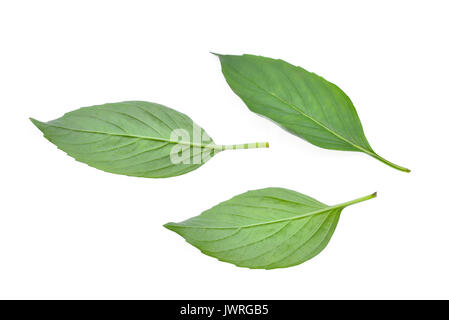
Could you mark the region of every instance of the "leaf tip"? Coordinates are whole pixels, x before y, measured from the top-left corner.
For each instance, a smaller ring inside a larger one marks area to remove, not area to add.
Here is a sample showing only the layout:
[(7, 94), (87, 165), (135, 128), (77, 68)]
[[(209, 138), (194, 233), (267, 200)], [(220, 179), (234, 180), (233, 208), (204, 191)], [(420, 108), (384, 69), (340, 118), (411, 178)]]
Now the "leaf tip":
[(377, 192), (374, 192), (371, 196), (372, 198), (376, 198), (377, 196)]
[(175, 226), (174, 223), (170, 222), (163, 225), (163, 227), (172, 231), (174, 231), (175, 228), (173, 227)]
[(38, 129), (42, 130), (42, 128), (44, 124), (44, 123), (41, 122), (31, 117), (29, 117), (29, 119)]
[(224, 55), (210, 51), (210, 53), (220, 58), (220, 57)]

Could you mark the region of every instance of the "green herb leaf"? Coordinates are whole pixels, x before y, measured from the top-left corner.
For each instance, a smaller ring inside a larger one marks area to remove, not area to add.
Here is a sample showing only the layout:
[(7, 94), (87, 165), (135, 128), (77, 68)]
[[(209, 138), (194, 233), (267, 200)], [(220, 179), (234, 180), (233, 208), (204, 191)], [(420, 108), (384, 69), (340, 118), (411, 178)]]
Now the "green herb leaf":
[(361, 123), (353, 104), (346, 94), (338, 87), (315, 74), (281, 60), (276, 60), (260, 56), (248, 55), (239, 56), (229, 55), (217, 55), (220, 60), (223, 74), (232, 90), (243, 100), (250, 110), (272, 120), (285, 129), (317, 146), (328, 149), (364, 152), (392, 167), (405, 172), (410, 172), (410, 170), (392, 163), (375, 153), (365, 137)]
[(127, 101), (129, 102), (112, 103), (82, 108), (68, 113), (58, 119), (44, 123), (34, 119), (30, 120), (43, 132), (45, 137), (59, 148), (77, 160), (104, 171), (131, 176), (159, 178), (175, 176), (189, 172), (198, 168), (214, 155), (223, 150), (230, 149), (267, 148), (269, 143), (258, 143), (235, 145), (216, 145), (202, 128), (198, 126), (186, 115), (159, 104), (139, 101)]
[(342, 209), (350, 205), (376, 197), (376, 193), (371, 195), (337, 205), (329, 206), (305, 195), (291, 190), (280, 188), (267, 188), (247, 192), (221, 203), (197, 216), (180, 223), (169, 223), (164, 226), (180, 235), (188, 242), (199, 249), (205, 254), (241, 267), (268, 269), (289, 267), (300, 264), (314, 257), (324, 249), (329, 241), (337, 225)]

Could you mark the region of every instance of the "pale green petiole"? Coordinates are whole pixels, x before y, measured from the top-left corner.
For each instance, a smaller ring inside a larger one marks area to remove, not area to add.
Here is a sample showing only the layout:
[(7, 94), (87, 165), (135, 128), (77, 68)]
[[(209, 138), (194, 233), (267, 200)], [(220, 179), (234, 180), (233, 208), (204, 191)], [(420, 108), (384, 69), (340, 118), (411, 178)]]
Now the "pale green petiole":
[(216, 145), (216, 147), (214, 147), (214, 149), (222, 151), (223, 150), (229, 150), (248, 149), (265, 148), (269, 148), (269, 143), (267, 142), (257, 142), (255, 143), (238, 144), (230, 145)]
[(366, 196), (355, 199), (351, 201), (350, 201), (340, 204), (333, 206), (334, 207), (346, 207), (353, 204), (361, 202), (377, 197), (377, 192), (373, 192), (375, 193)]
[(401, 171), (406, 172), (411, 172), (411, 170), (407, 168), (403, 167), (393, 163), (378, 155), (374, 153), (367, 153), (370, 155), (374, 158), (380, 161), (389, 166)]

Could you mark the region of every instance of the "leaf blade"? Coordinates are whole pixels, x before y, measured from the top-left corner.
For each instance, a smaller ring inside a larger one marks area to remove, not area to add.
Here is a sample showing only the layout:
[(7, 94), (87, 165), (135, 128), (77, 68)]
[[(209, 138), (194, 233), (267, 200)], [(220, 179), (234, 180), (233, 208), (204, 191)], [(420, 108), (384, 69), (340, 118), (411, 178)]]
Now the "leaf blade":
[(328, 206), (314, 199), (288, 189), (278, 188), (267, 188), (246, 192), (219, 204), (197, 216), (180, 223), (169, 223), (164, 226), (168, 229), (177, 233), (189, 243), (205, 254), (241, 267), (264, 269), (285, 268), (305, 262), (320, 253), (328, 243), (337, 225), (342, 209), (352, 204), (374, 198), (375, 194), (334, 206)]
[(246, 55), (239, 56), (229, 55), (217, 55), (221, 63), (223, 75), (231, 88), (245, 103), (250, 110), (273, 121), (288, 131), (317, 146), (328, 149), (363, 152), (401, 171), (410, 172), (410, 170), (392, 163), (381, 157), (374, 152), (365, 136), (359, 117), (349, 97), (339, 88), (334, 84), (315, 74), (281, 60), (277, 60), (260, 56)]

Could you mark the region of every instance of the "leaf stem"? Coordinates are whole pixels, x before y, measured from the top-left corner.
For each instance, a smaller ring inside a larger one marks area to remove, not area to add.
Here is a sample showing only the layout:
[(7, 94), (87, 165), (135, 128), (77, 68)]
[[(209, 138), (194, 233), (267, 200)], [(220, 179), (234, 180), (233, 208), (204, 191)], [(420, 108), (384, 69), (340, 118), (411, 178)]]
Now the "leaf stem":
[(269, 148), (269, 143), (267, 142), (258, 142), (254, 143), (239, 144), (229, 145), (217, 145), (218, 149), (225, 150), (231, 150), (246, 149), (265, 148)]
[(389, 166), (401, 171), (406, 172), (411, 172), (411, 170), (407, 168), (400, 166), (391, 162), (380, 156), (375, 153), (367, 153), (370, 155), (374, 158), (384, 163)]
[(376, 197), (377, 196), (377, 192), (373, 192), (375, 193), (359, 198), (355, 199), (351, 201), (346, 202), (333, 206), (334, 207), (346, 207), (356, 203), (362, 202)]

